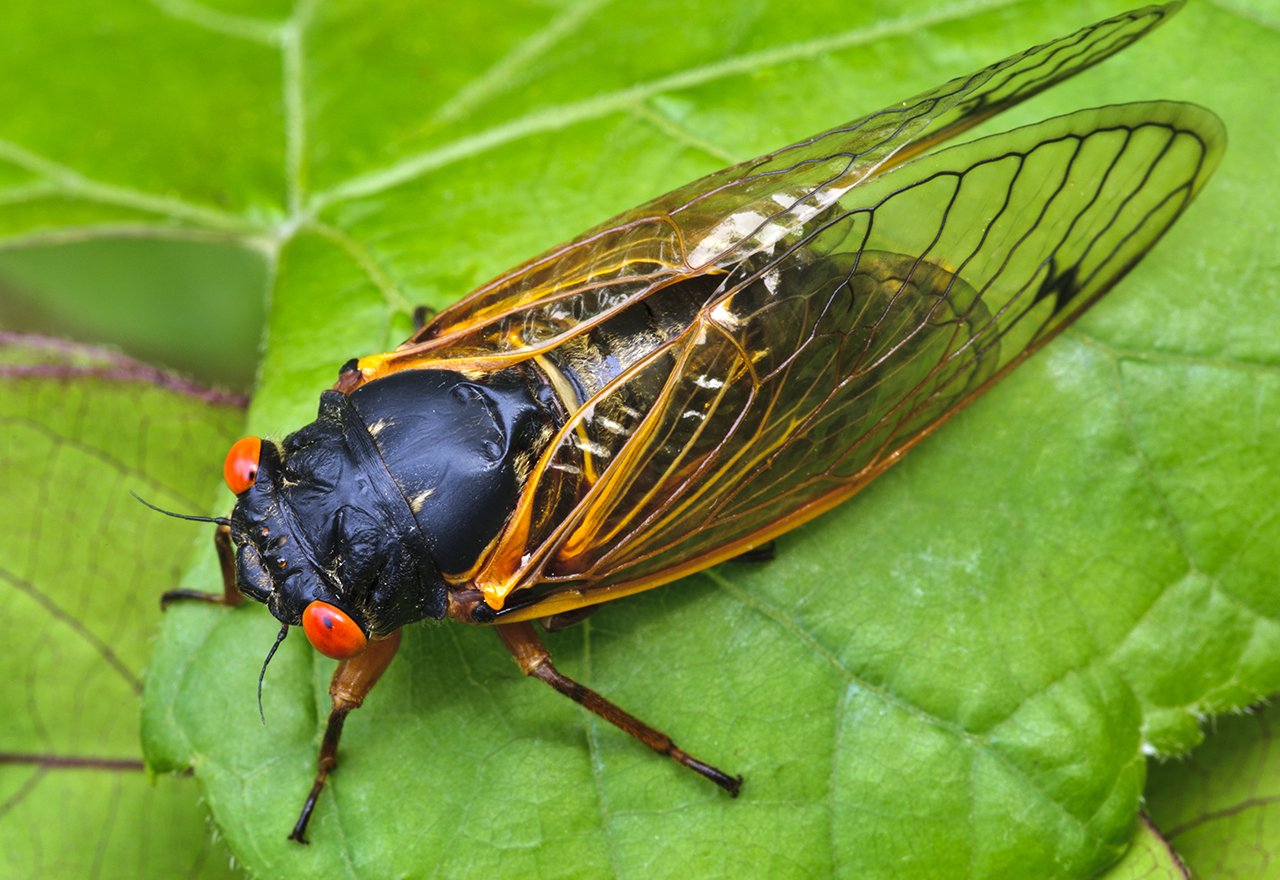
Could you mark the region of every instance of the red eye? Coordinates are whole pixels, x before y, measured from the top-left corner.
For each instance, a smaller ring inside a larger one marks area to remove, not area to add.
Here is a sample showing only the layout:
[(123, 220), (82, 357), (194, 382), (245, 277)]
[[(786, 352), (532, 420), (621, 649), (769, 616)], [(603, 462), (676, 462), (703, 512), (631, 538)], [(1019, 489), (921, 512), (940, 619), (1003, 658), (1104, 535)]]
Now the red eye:
[(227, 485), (233, 493), (240, 495), (253, 486), (256, 478), (260, 457), (262, 440), (257, 437), (246, 437), (237, 441), (231, 446), (224, 463), (224, 477)]
[(309, 603), (302, 616), (302, 626), (309, 641), (321, 653), (334, 659), (345, 660), (360, 654), (367, 646), (367, 639), (359, 625), (340, 609), (328, 603), (317, 600)]

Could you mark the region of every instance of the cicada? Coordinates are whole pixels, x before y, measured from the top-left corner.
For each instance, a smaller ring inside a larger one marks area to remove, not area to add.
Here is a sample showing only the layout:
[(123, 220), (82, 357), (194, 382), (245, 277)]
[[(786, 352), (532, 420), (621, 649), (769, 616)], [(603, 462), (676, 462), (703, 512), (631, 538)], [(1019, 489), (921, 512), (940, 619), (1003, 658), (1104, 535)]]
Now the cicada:
[(335, 760), (344, 717), (361, 704), (395, 654), (403, 627), (428, 618), (493, 626), (522, 670), (736, 796), (742, 780), (678, 748), (673, 739), (558, 671), (532, 624), (566, 625), (602, 603), (653, 588), (753, 550), (845, 501), (1068, 325), (1122, 278), (1182, 213), (1212, 173), (1225, 143), (1224, 127), (1210, 111), (1186, 103), (1148, 102), (1089, 109), (942, 149), (947, 140), (1125, 48), (1177, 10), (1159, 5), (1113, 17), (781, 150), (710, 175), (621, 215), (495, 279), (433, 318), (394, 351), (350, 360), (321, 398), (317, 420), (277, 442), (246, 437), (234, 445), (224, 465), (227, 484), (237, 497), (231, 516), (213, 518), (225, 582), (223, 594), (169, 593), (167, 597), (264, 602), (286, 632), (299, 624), (316, 650), (339, 660), (316, 778), (290, 837), (300, 842)]

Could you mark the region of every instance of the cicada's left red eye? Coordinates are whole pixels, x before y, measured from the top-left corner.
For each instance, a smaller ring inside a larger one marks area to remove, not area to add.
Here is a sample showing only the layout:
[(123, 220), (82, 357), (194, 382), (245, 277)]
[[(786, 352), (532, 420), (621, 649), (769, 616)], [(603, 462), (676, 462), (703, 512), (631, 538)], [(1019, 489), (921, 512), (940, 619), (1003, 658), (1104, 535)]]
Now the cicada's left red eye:
[(253, 486), (255, 482), (260, 459), (262, 440), (257, 437), (244, 437), (232, 445), (224, 462), (224, 478), (227, 485), (234, 494), (240, 495)]
[(328, 603), (316, 599), (308, 605), (302, 616), (302, 626), (309, 641), (321, 653), (332, 658), (342, 660), (349, 659), (361, 653), (367, 645), (367, 638), (358, 624), (344, 612)]

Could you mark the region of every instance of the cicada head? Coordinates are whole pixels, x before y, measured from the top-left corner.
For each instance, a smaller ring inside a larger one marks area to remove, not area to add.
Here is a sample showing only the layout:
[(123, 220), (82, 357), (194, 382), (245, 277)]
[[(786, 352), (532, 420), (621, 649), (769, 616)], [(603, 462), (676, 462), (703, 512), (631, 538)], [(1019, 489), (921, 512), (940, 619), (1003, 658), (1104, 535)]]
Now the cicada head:
[(341, 405), (329, 400), (316, 421), (279, 443), (262, 442), (252, 482), (241, 491), (231, 517), (232, 538), (236, 543), (236, 584), (244, 595), (264, 603), (275, 617), (288, 625), (301, 625), (321, 652), (344, 659), (360, 652), (367, 639), (385, 635), (411, 620), (443, 616), (447, 587), (411, 515), (395, 507), (396, 496), (383, 500), (373, 486), (378, 477), (358, 444), (351, 444)]
[(362, 650), (368, 639), (384, 637), (407, 623), (446, 615), (450, 582), (445, 574), (465, 571), (497, 532), (513, 506), (517, 491), (516, 463), (546, 420), (546, 410), (523, 382), (498, 379), (479, 383), (452, 372), (419, 370), (379, 379), (348, 394), (332, 391), (323, 394), (317, 419), (278, 443), (247, 438), (232, 446), (224, 470), (228, 485), (239, 496), (229, 521), (236, 548), (236, 583), (243, 594), (264, 603), (281, 623), (303, 626), (312, 644), (328, 656), (347, 658)]

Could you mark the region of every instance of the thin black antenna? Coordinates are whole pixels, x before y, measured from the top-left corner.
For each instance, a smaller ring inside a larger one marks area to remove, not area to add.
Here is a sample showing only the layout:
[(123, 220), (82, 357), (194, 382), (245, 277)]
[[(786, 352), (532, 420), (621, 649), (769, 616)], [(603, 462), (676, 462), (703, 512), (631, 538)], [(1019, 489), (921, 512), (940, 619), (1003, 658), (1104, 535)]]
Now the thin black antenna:
[(131, 495), (142, 504), (151, 509), (171, 517), (192, 521), (213, 523), (222, 526), (222, 525), (229, 526), (231, 521), (225, 517), (210, 517), (181, 514), (169, 511), (161, 508), (145, 500), (134, 492), (130, 490)]
[(263, 709), (262, 696), (263, 679), (268, 665), (282, 642), (288, 634), (290, 626), (287, 623), (283, 625), (267, 655), (261, 668), (257, 691), (258, 705), (261, 721), (265, 727), (265, 717)]

